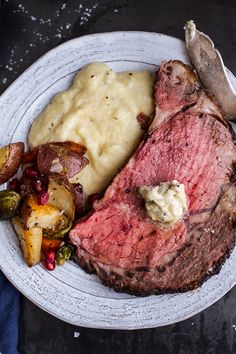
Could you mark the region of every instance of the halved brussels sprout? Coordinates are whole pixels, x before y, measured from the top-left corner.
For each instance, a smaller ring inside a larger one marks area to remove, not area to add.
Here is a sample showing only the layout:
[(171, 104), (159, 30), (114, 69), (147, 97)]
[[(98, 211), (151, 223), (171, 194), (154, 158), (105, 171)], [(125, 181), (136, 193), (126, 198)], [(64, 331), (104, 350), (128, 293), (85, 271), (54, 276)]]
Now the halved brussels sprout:
[(7, 220), (12, 218), (18, 214), (21, 197), (17, 192), (10, 190), (2, 190), (4, 191), (0, 191), (0, 220)]
[(64, 244), (66, 245), (61, 246), (57, 252), (56, 257), (56, 261), (58, 266), (65, 264), (71, 257), (73, 253), (73, 246), (69, 244)]
[(49, 239), (58, 239), (62, 238), (68, 233), (72, 226), (72, 221), (68, 220), (66, 216), (64, 214), (62, 219), (58, 221), (57, 225), (54, 226), (56, 227), (49, 229), (43, 229), (43, 236)]

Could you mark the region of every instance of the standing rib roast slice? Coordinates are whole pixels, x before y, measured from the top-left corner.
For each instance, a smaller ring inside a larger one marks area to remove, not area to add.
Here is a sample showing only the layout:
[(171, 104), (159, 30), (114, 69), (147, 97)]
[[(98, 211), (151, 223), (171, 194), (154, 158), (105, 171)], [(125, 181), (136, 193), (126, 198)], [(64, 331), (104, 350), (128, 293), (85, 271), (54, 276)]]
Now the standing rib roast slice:
[[(96, 203), (93, 213), (86, 219), (81, 219), (70, 233), (70, 239), (77, 248), (77, 258), (79, 265), (89, 272), (96, 272), (102, 282), (116, 290), (138, 295), (144, 295), (184, 291), (196, 288), (210, 275), (216, 272), (229, 253), (234, 244), (236, 212), (236, 190), (234, 170), (236, 152), (231, 131), (217, 103), (200, 87), (196, 74), (189, 66), (177, 60), (162, 63), (157, 72), (155, 91), (156, 114), (147, 134), (136, 151), (123, 169), (116, 177), (106, 191), (103, 199)], [(138, 187), (145, 185), (154, 185), (175, 179), (184, 184), (189, 204), (188, 212), (182, 220), (168, 226), (152, 221), (145, 213), (143, 202), (138, 193)]]

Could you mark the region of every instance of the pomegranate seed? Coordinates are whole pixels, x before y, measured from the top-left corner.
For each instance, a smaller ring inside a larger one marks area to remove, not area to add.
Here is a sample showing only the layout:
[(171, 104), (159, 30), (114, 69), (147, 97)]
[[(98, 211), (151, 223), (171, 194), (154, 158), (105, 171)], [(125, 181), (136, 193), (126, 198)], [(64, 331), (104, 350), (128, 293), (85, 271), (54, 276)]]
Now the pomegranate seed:
[(19, 191), (20, 189), (20, 183), (18, 179), (19, 178), (15, 178), (11, 180), (10, 179), (8, 186), (8, 188), (15, 191)]
[(47, 191), (42, 191), (40, 192), (39, 193), (37, 199), (37, 204), (39, 205), (43, 205), (47, 204), (47, 203), (49, 199), (49, 195)]
[(37, 179), (38, 180), (33, 180), (31, 184), (34, 191), (37, 192), (41, 192), (43, 190), (41, 180)]
[(46, 253), (45, 251), (46, 261), (49, 263), (53, 263), (55, 260), (55, 252), (53, 251), (47, 251)]
[(91, 207), (93, 207), (93, 203), (97, 200), (101, 198), (100, 197), (99, 193), (95, 193), (90, 195), (89, 194), (87, 201), (88, 205)]
[(32, 167), (26, 167), (24, 171), (24, 174), (29, 177), (32, 178), (36, 178), (38, 177), (38, 173), (36, 169)]
[(52, 271), (55, 269), (56, 263), (55, 261), (51, 262), (48, 262), (46, 259), (44, 262), (43, 260), (43, 265), (47, 270)]

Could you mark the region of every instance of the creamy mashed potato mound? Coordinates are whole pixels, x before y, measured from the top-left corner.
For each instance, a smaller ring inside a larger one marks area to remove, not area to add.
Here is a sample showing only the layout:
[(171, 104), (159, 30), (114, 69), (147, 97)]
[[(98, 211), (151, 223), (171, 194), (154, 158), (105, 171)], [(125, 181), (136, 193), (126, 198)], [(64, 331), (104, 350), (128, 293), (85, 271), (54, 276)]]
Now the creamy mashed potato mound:
[(137, 115), (142, 112), (150, 117), (154, 109), (153, 96), (153, 88), (154, 78), (148, 71), (115, 73), (104, 63), (94, 63), (86, 66), (76, 75), (73, 85), (66, 91), (55, 96), (52, 101), (36, 119), (33, 123), (28, 137), (30, 148), (49, 142), (60, 142), (69, 140), (83, 145), (87, 147), (86, 156), (91, 163), (70, 181), (75, 183), (81, 183), (87, 195), (102, 191), (117, 173), (137, 146), (143, 133), (137, 120)]

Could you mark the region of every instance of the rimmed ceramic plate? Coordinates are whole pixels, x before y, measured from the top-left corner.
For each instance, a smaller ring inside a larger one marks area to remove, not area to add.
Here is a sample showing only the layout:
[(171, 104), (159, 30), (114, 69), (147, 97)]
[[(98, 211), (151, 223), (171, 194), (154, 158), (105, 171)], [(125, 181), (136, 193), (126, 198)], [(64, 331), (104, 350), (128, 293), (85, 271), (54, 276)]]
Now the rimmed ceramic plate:
[[(57, 267), (54, 272), (47, 272), (40, 264), (29, 269), (23, 260), (16, 237), (10, 222), (0, 222), (0, 267), (10, 281), (30, 300), (46, 311), (62, 320), (76, 325), (94, 328), (121, 329), (136, 329), (162, 326), (183, 320), (203, 310), (215, 302), (231, 289), (236, 282), (236, 274), (234, 270), (236, 261), (236, 249), (231, 255), (222, 268), (219, 274), (211, 278), (200, 288), (194, 291), (182, 294), (152, 296), (141, 298), (117, 293), (112, 290), (101, 285), (97, 277), (87, 274), (71, 261), (62, 267)], [(28, 130), (33, 120), (56, 93), (69, 87), (76, 72), (85, 65), (95, 61), (108, 63), (115, 71), (147, 69), (153, 72), (162, 60), (177, 59), (189, 62), (185, 49), (184, 43), (178, 39), (159, 34), (140, 32), (115, 32), (85, 36), (72, 40), (55, 48), (36, 62), (13, 83), (0, 98), (1, 136), (2, 146), (12, 141), (26, 141)], [(233, 75), (229, 74), (234, 87), (236, 88), (236, 80)]]

